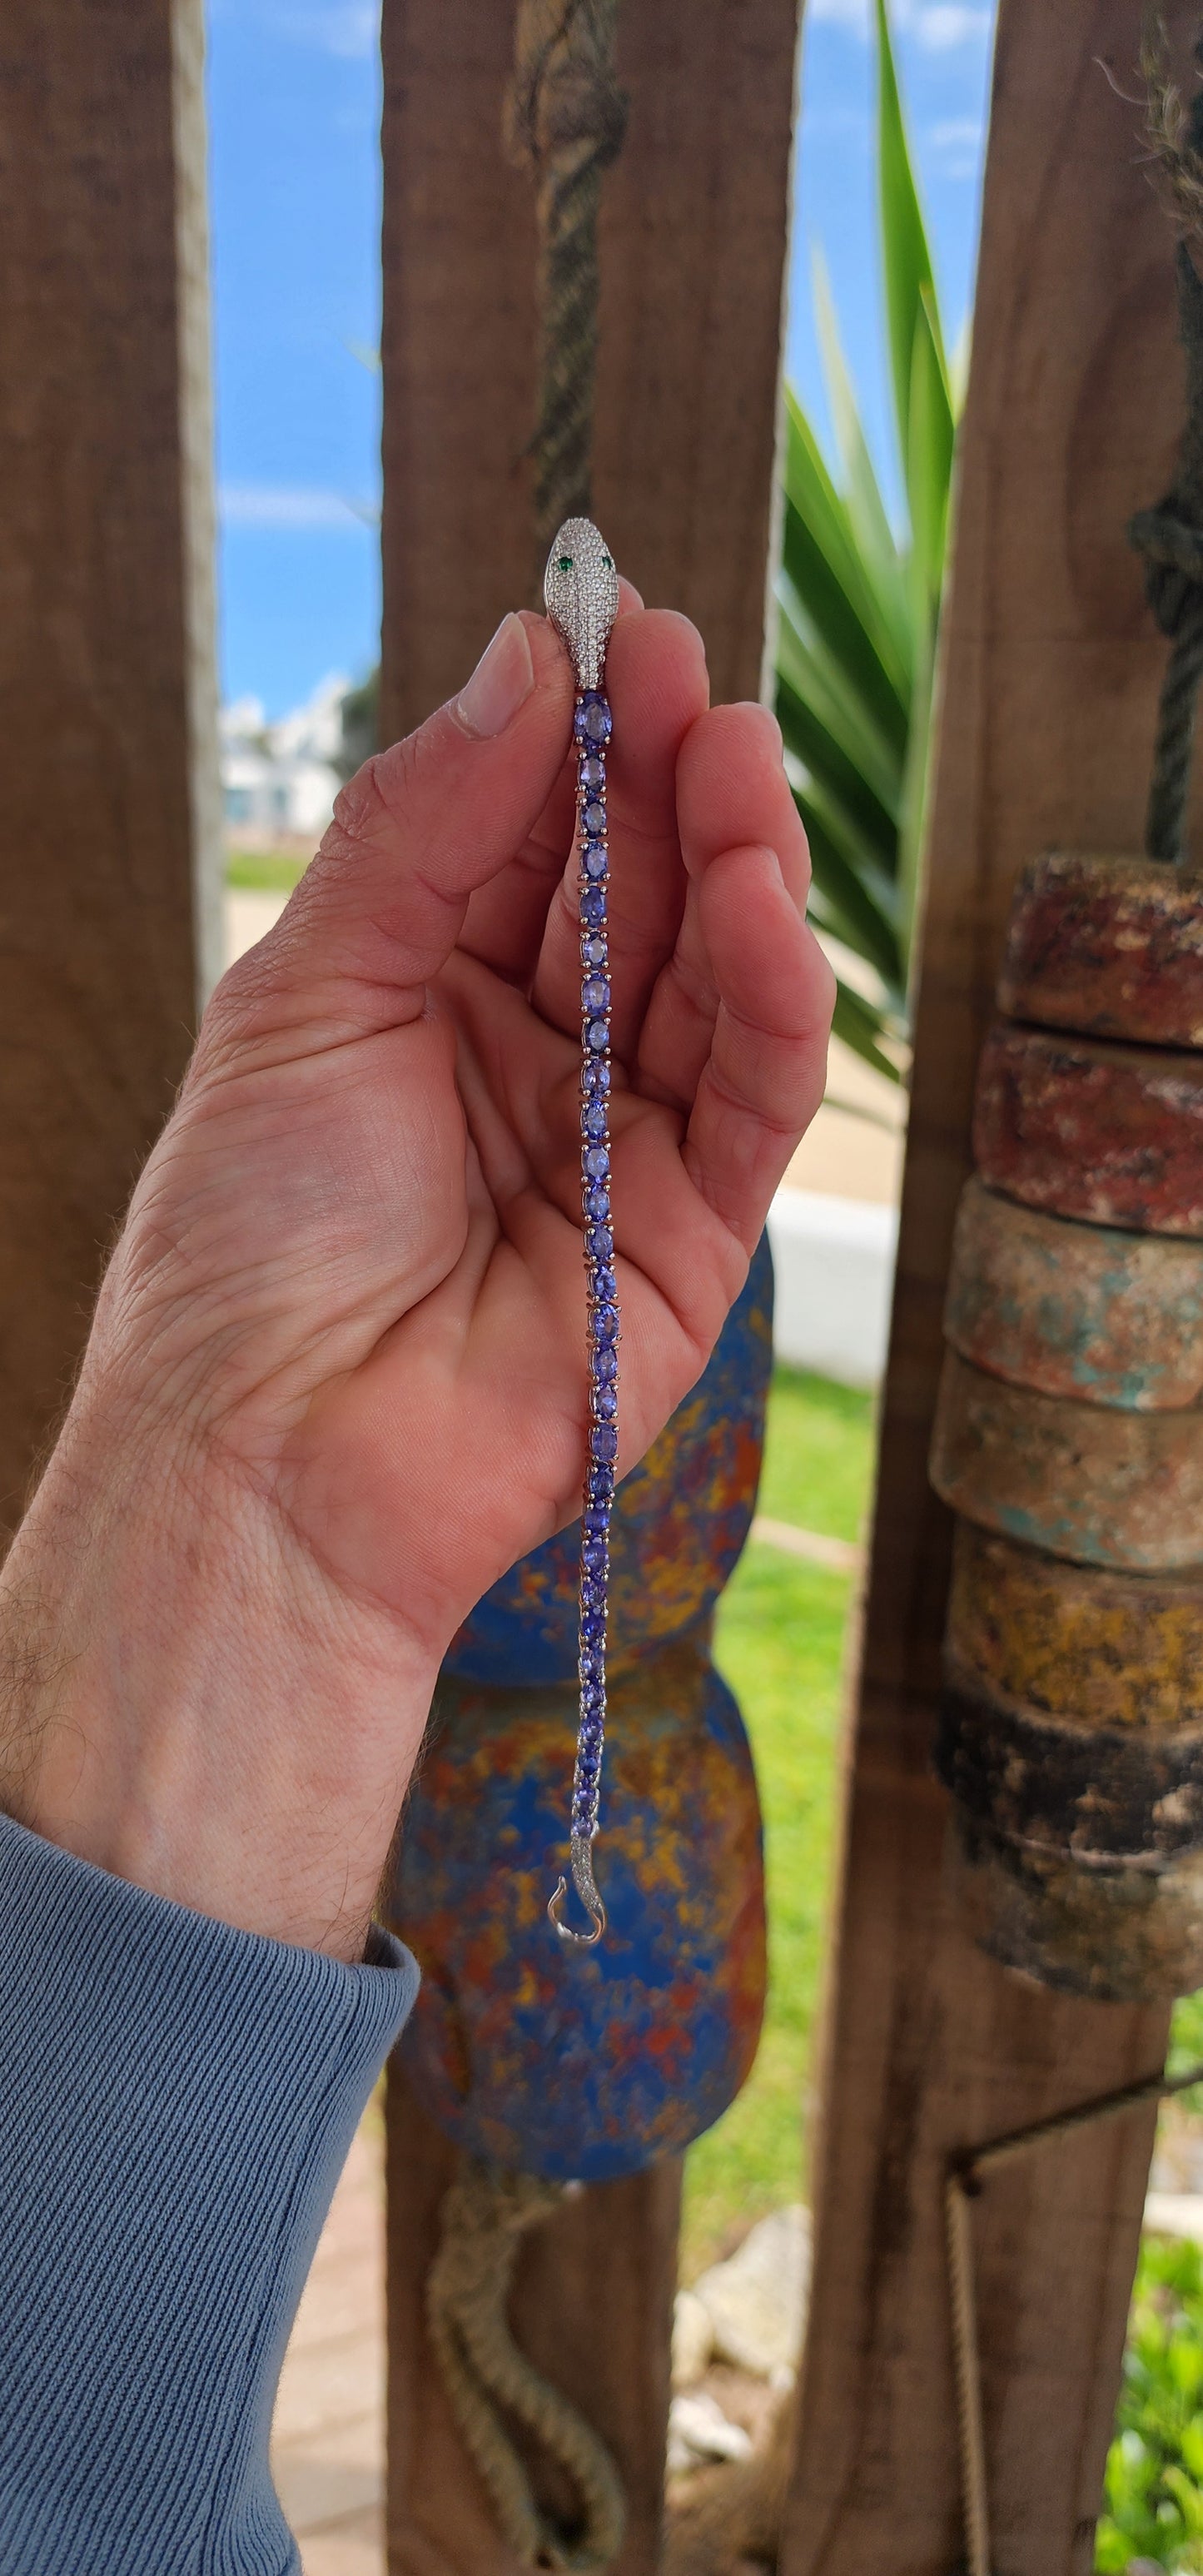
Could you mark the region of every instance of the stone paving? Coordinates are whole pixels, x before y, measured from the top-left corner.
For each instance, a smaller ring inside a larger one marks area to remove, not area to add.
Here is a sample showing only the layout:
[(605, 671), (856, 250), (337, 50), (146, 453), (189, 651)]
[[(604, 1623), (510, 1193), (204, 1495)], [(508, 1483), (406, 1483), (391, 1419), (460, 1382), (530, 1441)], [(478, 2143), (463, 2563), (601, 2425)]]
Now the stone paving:
[(354, 2142), (314, 2259), (283, 2368), (273, 2429), (272, 2466), (284, 2509), (300, 2545), (305, 2576), (384, 2576), (383, 2478), (385, 2357), (383, 2136), (380, 2109), (373, 2104)]

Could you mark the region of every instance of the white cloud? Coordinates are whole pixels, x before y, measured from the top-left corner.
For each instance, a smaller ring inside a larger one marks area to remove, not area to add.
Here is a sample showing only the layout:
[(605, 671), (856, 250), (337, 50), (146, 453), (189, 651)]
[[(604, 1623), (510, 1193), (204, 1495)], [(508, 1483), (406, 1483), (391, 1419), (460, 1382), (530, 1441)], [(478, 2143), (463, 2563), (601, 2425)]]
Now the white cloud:
[(272, 7), (271, 24), (280, 35), (329, 54), (348, 59), (365, 59), (378, 48), (380, 21), (379, 0), (295, 0), (295, 4)]
[(224, 524), (263, 528), (312, 529), (325, 528), (346, 530), (358, 524), (374, 522), (378, 514), (375, 504), (352, 500), (335, 491), (315, 488), (257, 485), (225, 485), (219, 493), (219, 514)]
[(954, 5), (954, 0), (926, 0), (926, 5), (916, 5), (901, 14), (900, 23), (911, 28), (920, 46), (929, 51), (941, 52), (986, 39), (991, 25), (991, 10), (980, 6)]
[[(895, 32), (912, 37), (925, 52), (944, 52), (986, 39), (994, 12), (983, 5), (967, 5), (967, 0), (894, 0), (891, 17)], [(868, 39), (872, 20), (871, 0), (810, 0), (809, 13), (811, 19), (844, 26)]]
[(981, 117), (966, 116), (937, 121), (926, 129), (934, 160), (946, 177), (963, 178), (976, 175), (984, 137), (984, 126)]

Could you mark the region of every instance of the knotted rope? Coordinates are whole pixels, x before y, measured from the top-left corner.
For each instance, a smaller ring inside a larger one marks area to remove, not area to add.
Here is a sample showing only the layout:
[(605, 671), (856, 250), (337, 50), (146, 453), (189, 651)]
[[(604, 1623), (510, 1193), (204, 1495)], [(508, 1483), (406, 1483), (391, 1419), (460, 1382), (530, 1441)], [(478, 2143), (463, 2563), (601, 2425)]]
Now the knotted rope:
[(599, 297), (597, 229), (602, 173), (622, 149), (628, 104), (614, 77), (613, 52), (618, 0), (517, 0), (515, 70), (507, 105), (507, 138), (511, 159), (530, 170), (535, 184), (539, 240), (540, 406), (535, 438), (535, 507), (541, 561), (564, 518), (591, 515), (591, 459)]
[[(490, 2170), (464, 2157), (443, 2202), (441, 2243), (428, 2277), (426, 2307), (428, 2324), (458, 2428), (488, 2491), (501, 2533), (515, 2555), (531, 2565), (583, 2572), (605, 2568), (618, 2555), (625, 2532), (625, 2503), (618, 2471), (603, 2441), (517, 2349), (505, 2313), (522, 2235), (563, 2202), (563, 2187), (523, 2175)], [(500, 2410), (534, 2435), (546, 2454), (569, 2474), (580, 2501), (580, 2525), (568, 2533), (541, 2511)]]
[[(1179, 332), (1186, 356), (1187, 414), (1175, 484), (1154, 508), (1138, 512), (1129, 523), (1129, 539), (1145, 556), (1145, 592), (1157, 623), (1172, 645), (1161, 692), (1146, 832), (1148, 857), (1185, 869), (1188, 864), (1185, 829), (1199, 689), (1203, 674), (1203, 288), (1185, 238), (1179, 240), (1176, 256)], [(1166, 72), (1166, 36), (1159, 16), (1147, 21), (1142, 60), (1148, 95), (1148, 134), (1176, 218), (1186, 232), (1203, 238), (1203, 88), (1186, 109)], [(1195, 49), (1195, 62), (1203, 68), (1203, 40)]]

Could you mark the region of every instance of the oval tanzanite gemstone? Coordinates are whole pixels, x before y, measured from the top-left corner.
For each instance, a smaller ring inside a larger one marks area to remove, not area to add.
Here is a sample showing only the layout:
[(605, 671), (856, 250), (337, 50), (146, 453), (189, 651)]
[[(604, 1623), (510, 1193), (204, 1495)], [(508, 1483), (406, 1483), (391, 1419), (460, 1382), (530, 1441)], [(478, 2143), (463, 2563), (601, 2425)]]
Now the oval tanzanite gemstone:
[(607, 1126), (607, 1112), (602, 1099), (595, 1098), (587, 1102), (582, 1112), (582, 1126), (586, 1135), (592, 1138), (604, 1137)]
[(609, 1029), (606, 1020), (598, 1018), (589, 1022), (586, 1033), (586, 1043), (591, 1051), (598, 1052), (606, 1049), (609, 1042)]
[(610, 1161), (608, 1148), (599, 1144), (588, 1147), (584, 1156), (584, 1169), (590, 1178), (602, 1178), (609, 1174)]
[(588, 1061), (583, 1062), (581, 1078), (583, 1090), (587, 1093), (608, 1093), (611, 1087), (610, 1067), (605, 1061)]
[(604, 1304), (610, 1305), (617, 1296), (617, 1284), (615, 1272), (612, 1268), (600, 1268), (595, 1275), (593, 1286), (595, 1296)]
[(586, 875), (591, 881), (605, 878), (608, 866), (608, 855), (605, 847), (601, 843), (589, 842), (584, 845), (582, 853), (582, 864)]
[(601, 1222), (609, 1218), (611, 1212), (609, 1191), (603, 1184), (597, 1184), (587, 1190), (584, 1197), (584, 1215), (591, 1221)]
[(595, 1399), (595, 1411), (600, 1420), (615, 1420), (618, 1409), (618, 1399), (617, 1390), (612, 1386), (602, 1386), (597, 1389)]
[(597, 1538), (586, 1538), (582, 1548), (582, 1563), (588, 1572), (595, 1575), (604, 1573), (608, 1561), (607, 1550), (604, 1540)]
[(577, 741), (592, 748), (603, 746), (609, 741), (612, 730), (612, 717), (608, 702), (601, 692), (590, 691), (585, 693), (574, 714), (574, 731)]
[(595, 1224), (588, 1229), (587, 1238), (588, 1249), (594, 1258), (608, 1262), (613, 1252), (613, 1232), (607, 1224)]
[(596, 1013), (608, 1010), (610, 1002), (610, 986), (608, 980), (600, 976), (591, 976), (585, 980), (582, 986), (582, 1005), (585, 1012)]
[(582, 1610), (580, 1625), (580, 1632), (582, 1640), (586, 1646), (599, 1647), (604, 1644), (605, 1628), (604, 1614), (593, 1610)]
[(616, 1306), (610, 1303), (602, 1303), (594, 1310), (593, 1325), (595, 1337), (600, 1343), (612, 1343), (617, 1339), (619, 1327), (619, 1316)]
[(606, 833), (606, 807), (599, 799), (591, 799), (583, 809), (582, 820), (584, 832), (591, 838), (600, 838)]
[(603, 787), (605, 783), (606, 771), (604, 759), (595, 753), (586, 753), (579, 761), (579, 776), (582, 789), (591, 790)]
[(616, 1458), (618, 1437), (617, 1432), (612, 1425), (601, 1423), (593, 1425), (590, 1436), (590, 1451), (593, 1456), (602, 1460), (611, 1461)]
[(582, 962), (586, 967), (604, 968), (607, 962), (608, 944), (605, 937), (596, 933), (590, 933), (582, 938), (581, 946)]
[(599, 885), (590, 885), (581, 892), (579, 909), (582, 922), (589, 927), (598, 927), (606, 923), (606, 896), (604, 888)]
[(617, 1354), (612, 1346), (598, 1348), (593, 1354), (592, 1367), (593, 1374), (599, 1383), (608, 1383), (616, 1380), (618, 1367)]
[[(604, 1505), (585, 1509), (583, 1516), (583, 1528), (586, 1535), (605, 1537), (609, 1526), (609, 1511)], [(582, 1678), (596, 1678), (591, 1669), (587, 1674), (582, 1661)]]

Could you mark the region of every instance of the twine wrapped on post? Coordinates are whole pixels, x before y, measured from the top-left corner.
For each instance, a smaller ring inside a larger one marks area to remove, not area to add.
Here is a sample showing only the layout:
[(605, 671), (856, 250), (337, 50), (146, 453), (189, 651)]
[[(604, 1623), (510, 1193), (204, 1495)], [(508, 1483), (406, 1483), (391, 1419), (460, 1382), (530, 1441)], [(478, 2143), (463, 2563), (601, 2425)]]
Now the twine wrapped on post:
[(515, 71), (506, 109), (510, 158), (530, 171), (535, 185), (539, 239), (540, 405), (534, 441), (536, 530), (540, 568), (557, 528), (567, 517), (592, 515), (591, 462), (599, 296), (597, 230), (602, 174), (621, 152), (628, 104), (615, 79), (612, 60), (619, 0), (517, 0)]

